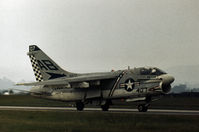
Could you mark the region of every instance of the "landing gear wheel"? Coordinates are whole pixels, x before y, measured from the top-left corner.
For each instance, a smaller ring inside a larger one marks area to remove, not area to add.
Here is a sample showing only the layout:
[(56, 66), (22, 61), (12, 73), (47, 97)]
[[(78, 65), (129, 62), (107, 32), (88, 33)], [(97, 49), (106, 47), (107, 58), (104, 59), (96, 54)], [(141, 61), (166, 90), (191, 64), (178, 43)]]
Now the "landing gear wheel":
[(106, 100), (106, 103), (103, 105), (101, 105), (102, 111), (108, 111), (110, 104), (112, 104), (111, 100)]
[(140, 104), (142, 105), (138, 105), (138, 107), (137, 107), (139, 112), (147, 112), (148, 108), (148, 105)]
[(101, 105), (102, 111), (108, 111), (109, 108), (109, 104), (104, 104), (106, 105)]
[(76, 102), (76, 107), (78, 111), (82, 111), (84, 108), (84, 103), (80, 101)]

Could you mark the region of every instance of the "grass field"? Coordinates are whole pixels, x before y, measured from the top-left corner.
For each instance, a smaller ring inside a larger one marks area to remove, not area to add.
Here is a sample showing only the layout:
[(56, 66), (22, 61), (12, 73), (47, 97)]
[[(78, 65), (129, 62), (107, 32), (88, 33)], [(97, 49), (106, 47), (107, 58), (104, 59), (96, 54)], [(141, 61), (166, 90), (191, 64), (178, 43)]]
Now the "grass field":
[[(74, 104), (75, 103), (69, 103), (57, 101), (48, 100), (37, 98), (27, 95), (14, 95), (10, 96), (0, 96), (0, 106), (56, 106), (63, 106), (61, 107), (70, 106)], [(150, 108), (167, 109), (180, 109), (195, 110), (199, 110), (199, 97), (164, 97), (159, 100), (151, 103), (151, 104)], [(113, 103), (114, 105), (110, 107), (121, 107), (132, 108), (136, 108), (136, 104), (134, 103), (127, 103), (118, 101), (114, 101)], [(86, 107), (95, 107), (91, 105), (87, 106), (86, 104)]]
[(151, 104), (151, 108), (155, 108), (162, 109), (162, 108), (169, 109), (179, 109), (194, 110), (199, 110), (199, 97), (164, 97), (160, 99), (161, 100), (156, 101)]
[[(81, 112), (73, 111), (75, 112), (67, 111), (26, 111), (0, 110), (0, 132), (161, 132), (185, 132), (189, 131), (194, 132), (199, 132), (199, 126), (198, 124), (199, 120), (199, 116), (183, 115), (154, 115), (139, 113), (141, 114), (127, 113), (115, 113), (96, 111), (98, 112)], [(19, 95), (21, 96), (12, 95), (14, 96), (0, 96), (0, 105), (3, 106), (61, 106), (71, 106), (71, 104), (69, 103), (53, 101), (36, 98), (29, 96)], [(199, 110), (199, 97), (181, 97), (173, 98), (169, 97), (165, 97), (160, 100), (156, 102), (152, 103), (151, 108), (172, 109), (190, 109)], [(136, 108), (135, 104), (131, 103), (114, 102), (116, 107), (121, 107)]]
[(59, 101), (47, 100), (33, 97), (29, 95), (14, 95), (6, 96), (2, 95), (1, 97), (0, 95), (0, 106), (7, 106), (5, 105), (12, 106), (71, 106), (69, 105), (70, 103), (61, 102)]
[(187, 131), (195, 132), (199, 131), (198, 121), (199, 123), (199, 116), (194, 116), (160, 115), (152, 115), (125, 113), (118, 113), (96, 112), (67, 112), (43, 111), (39, 112), (33, 111), (0, 111), (0, 131), (3, 132), (161, 132), (189, 132)]

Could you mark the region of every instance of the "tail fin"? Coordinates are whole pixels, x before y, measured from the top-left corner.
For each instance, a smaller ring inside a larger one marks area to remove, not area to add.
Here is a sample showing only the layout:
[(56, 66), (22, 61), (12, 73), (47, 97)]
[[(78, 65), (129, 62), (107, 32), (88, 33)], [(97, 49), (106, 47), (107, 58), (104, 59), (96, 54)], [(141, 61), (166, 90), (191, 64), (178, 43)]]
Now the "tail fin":
[(68, 77), (75, 74), (68, 72), (64, 70), (60, 67), (49, 57), (38, 47), (35, 45), (30, 45), (29, 48), (29, 52), (28, 54), (30, 58), (32, 65), (33, 70), (37, 81), (43, 81), (57, 78), (64, 77)]

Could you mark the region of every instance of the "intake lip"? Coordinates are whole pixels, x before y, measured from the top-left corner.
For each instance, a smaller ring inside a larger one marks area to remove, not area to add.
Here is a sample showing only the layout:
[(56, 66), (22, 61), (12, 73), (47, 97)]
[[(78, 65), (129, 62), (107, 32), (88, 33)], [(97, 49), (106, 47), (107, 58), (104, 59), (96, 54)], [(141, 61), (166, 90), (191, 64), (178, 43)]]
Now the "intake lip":
[(166, 74), (156, 77), (159, 78), (161, 81), (160, 85), (162, 89), (163, 94), (164, 93), (166, 93), (170, 92), (171, 88), (171, 83), (173, 83), (175, 79), (174, 78), (174, 77), (167, 74)]
[(162, 80), (163, 85), (169, 85), (174, 82), (175, 78), (172, 76), (167, 74), (163, 74), (165, 75), (161, 75), (157, 77), (161, 80)]

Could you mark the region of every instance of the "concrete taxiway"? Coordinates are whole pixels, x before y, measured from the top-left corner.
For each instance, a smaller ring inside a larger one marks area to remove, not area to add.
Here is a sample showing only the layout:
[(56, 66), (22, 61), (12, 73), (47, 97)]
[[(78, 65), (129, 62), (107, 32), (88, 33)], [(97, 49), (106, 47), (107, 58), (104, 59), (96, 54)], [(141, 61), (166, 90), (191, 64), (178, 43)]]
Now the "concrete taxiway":
[[(110, 108), (108, 112), (122, 113), (127, 112), (137, 114), (153, 114), (170, 115), (199, 115), (199, 110), (172, 110), (156, 109), (149, 109), (148, 112), (138, 112), (138, 110), (136, 109), (119, 108), (118, 108)], [(10, 110), (33, 111), (47, 111), (45, 110), (54, 111), (76, 111), (76, 108), (74, 107), (35, 107), (13, 106), (0, 106), (0, 110)], [(95, 111), (101, 111), (101, 109), (99, 108), (86, 108), (85, 107), (84, 112)]]

